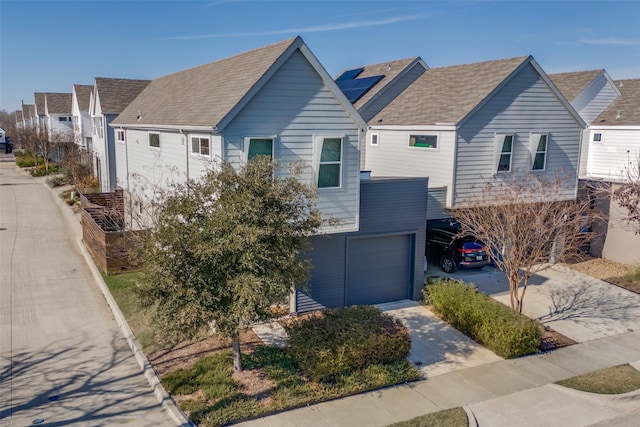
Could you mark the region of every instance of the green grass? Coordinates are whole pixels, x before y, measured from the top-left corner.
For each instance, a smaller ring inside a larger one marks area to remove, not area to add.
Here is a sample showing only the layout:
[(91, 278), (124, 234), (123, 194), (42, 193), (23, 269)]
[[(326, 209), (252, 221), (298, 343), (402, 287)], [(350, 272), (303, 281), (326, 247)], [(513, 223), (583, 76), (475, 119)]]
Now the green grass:
[(640, 282), (640, 267), (636, 268), (625, 275), (624, 278), (629, 281), (636, 281)]
[(417, 417), (407, 421), (392, 424), (388, 427), (467, 427), (469, 424), (467, 415), (461, 406), (432, 413)]
[(555, 383), (565, 387), (587, 392), (603, 394), (620, 394), (629, 392), (640, 389), (640, 372), (628, 364), (624, 364), (596, 371), (564, 380)]
[(181, 402), (181, 408), (189, 413), (192, 420), (200, 426), (219, 426), (235, 421), (267, 414), (349, 395), (394, 384), (417, 380), (421, 374), (406, 361), (387, 365), (373, 365), (363, 370), (338, 377), (334, 383), (322, 383), (309, 381), (303, 377), (294, 365), (293, 361), (279, 348), (268, 346), (259, 346), (252, 355), (243, 355), (243, 364), (246, 371), (261, 369), (274, 384), (272, 388), (264, 392), (259, 396), (251, 396), (244, 393), (241, 385), (232, 379), (232, 360), (230, 350), (202, 358), (191, 367), (186, 369), (178, 369), (164, 376), (162, 381), (167, 390), (176, 395), (190, 395), (197, 390), (201, 391), (198, 395)]
[(104, 280), (113, 296), (139, 342), (147, 355), (160, 349), (153, 336), (155, 336), (150, 314), (139, 308), (137, 296), (135, 295), (136, 281), (140, 274), (136, 272), (111, 275), (106, 275), (102, 273)]

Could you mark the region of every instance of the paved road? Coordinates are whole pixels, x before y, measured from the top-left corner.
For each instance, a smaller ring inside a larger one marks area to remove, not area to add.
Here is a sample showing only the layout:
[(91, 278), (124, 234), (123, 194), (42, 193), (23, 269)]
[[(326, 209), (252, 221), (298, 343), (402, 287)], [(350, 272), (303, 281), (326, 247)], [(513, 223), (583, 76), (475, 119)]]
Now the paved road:
[(0, 162), (0, 425), (27, 426), (42, 418), (44, 425), (89, 425), (94, 426), (118, 424), (141, 426), (174, 426), (154, 397), (94, 280), (71, 234), (66, 232), (67, 223), (49, 190), (14, 167), (13, 157), (1, 154)]

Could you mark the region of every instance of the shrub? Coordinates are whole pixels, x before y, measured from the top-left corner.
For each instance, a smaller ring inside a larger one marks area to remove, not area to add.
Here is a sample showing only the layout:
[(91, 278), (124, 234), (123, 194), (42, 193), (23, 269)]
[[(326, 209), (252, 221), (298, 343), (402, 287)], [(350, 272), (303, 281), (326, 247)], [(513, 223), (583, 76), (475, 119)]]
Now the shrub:
[(540, 341), (540, 329), (537, 323), (517, 313), (508, 307), (477, 291), (476, 287), (467, 285), (462, 282), (451, 280), (442, 280), (425, 287), (423, 291), (425, 298), (425, 304), (431, 305), (436, 313), (454, 327), (484, 346), (490, 349), (500, 356), (506, 358), (511, 358), (536, 352)]
[(375, 307), (367, 306), (356, 306), (347, 308), (323, 311), (320, 315), (294, 322), (286, 327), (289, 334), (287, 353), (294, 361), (313, 381), (334, 382), (342, 375), (350, 373), (378, 364), (390, 364), (406, 359), (409, 353), (411, 342), (408, 330), (397, 320)]
[(59, 168), (58, 166), (52, 163), (50, 163), (48, 167), (48, 170), (45, 164), (39, 164), (36, 168), (32, 168), (30, 171), (31, 175), (35, 177), (40, 177), (56, 173), (58, 172)]
[(53, 188), (56, 187), (64, 186), (69, 184), (65, 176), (61, 175), (56, 175), (46, 180), (47, 185)]

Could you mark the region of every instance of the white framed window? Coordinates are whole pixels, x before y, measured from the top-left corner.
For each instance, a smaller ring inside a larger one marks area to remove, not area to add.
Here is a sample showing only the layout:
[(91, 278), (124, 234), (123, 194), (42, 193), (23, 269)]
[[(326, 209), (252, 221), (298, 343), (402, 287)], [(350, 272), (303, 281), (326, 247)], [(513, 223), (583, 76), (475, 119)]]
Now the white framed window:
[(322, 144), (320, 149), (320, 153), (317, 184), (318, 188), (340, 188), (342, 183), (341, 181), (342, 171), (342, 138), (338, 137), (326, 137), (321, 138)]
[(438, 149), (438, 136), (434, 134), (410, 134), (409, 137), (409, 147), (412, 147), (424, 149)]
[(377, 133), (371, 133), (370, 136), (370, 145), (375, 147), (379, 146), (379, 134)]
[(511, 172), (514, 138), (514, 134), (495, 134), (495, 144), (494, 171), (498, 173), (503, 172)]
[(124, 143), (125, 141), (125, 131), (122, 129), (117, 129), (116, 132), (116, 141), (119, 142)]
[(249, 138), (245, 138), (247, 160), (251, 160), (258, 156), (266, 156), (273, 160), (274, 156), (274, 139), (276, 139), (272, 137), (266, 138), (253, 137)]
[(548, 134), (544, 133), (530, 133), (530, 150), (532, 161), (532, 170), (545, 170), (546, 164), (548, 144)]
[(210, 156), (210, 151), (211, 145), (209, 137), (199, 136), (191, 136), (191, 150), (192, 154), (208, 157)]
[(59, 116), (58, 119), (59, 122), (65, 122), (70, 121), (69, 118), (70, 117), (64, 116)]
[(603, 134), (599, 132), (594, 132), (592, 135), (592, 142), (598, 143), (602, 143), (603, 141)]
[(158, 133), (150, 133), (148, 134), (149, 140), (149, 147), (154, 148), (160, 148), (160, 134)]
[(93, 117), (94, 131), (93, 133), (99, 137), (101, 139), (105, 138), (104, 137), (104, 130), (102, 117), (99, 116)]

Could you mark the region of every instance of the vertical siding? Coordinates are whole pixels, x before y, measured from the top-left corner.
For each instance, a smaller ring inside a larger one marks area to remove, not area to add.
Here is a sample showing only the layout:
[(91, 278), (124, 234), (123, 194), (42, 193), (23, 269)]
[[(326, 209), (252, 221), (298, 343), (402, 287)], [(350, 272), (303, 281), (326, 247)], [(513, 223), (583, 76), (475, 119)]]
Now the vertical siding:
[[(384, 129), (378, 130), (374, 128), (368, 131), (364, 152), (365, 159), (364, 169), (371, 170), (373, 177), (420, 177), (429, 176), (429, 187), (439, 187), (446, 186), (451, 187), (452, 182), (455, 146), (455, 131), (443, 130), (436, 127), (424, 127), (417, 130), (388, 130)], [(409, 147), (409, 134), (422, 134), (420, 133), (438, 134), (438, 149), (431, 149)], [(379, 133), (379, 142), (378, 147), (369, 144), (370, 133)]]
[(311, 183), (314, 179), (314, 167), (318, 160), (314, 150), (314, 137), (343, 137), (342, 189), (320, 189), (317, 206), (325, 216), (339, 219), (341, 223), (336, 227), (325, 227), (325, 232), (348, 231), (357, 229), (358, 192), (359, 172), (359, 129), (344, 108), (323, 83), (321, 79), (301, 53), (296, 52), (266, 84), (224, 130), (223, 139), (223, 153), (226, 160), (238, 165), (245, 159), (243, 141), (245, 137), (263, 137), (276, 136), (275, 155), (282, 163), (303, 160), (308, 166), (301, 180)]
[(464, 203), (474, 200), (479, 188), (494, 175), (495, 133), (514, 133), (512, 171), (525, 174), (531, 171), (531, 159), (529, 147), (529, 137), (531, 132), (548, 132), (548, 145), (545, 171), (536, 171), (540, 176), (552, 179), (558, 174), (566, 178), (564, 189), (558, 198), (570, 199), (576, 195), (581, 127), (546, 85), (530, 64), (503, 87), (501, 91), (491, 99), (459, 128), (457, 145), (455, 179), (455, 204)]
[(602, 143), (590, 142), (587, 166), (587, 174), (589, 177), (600, 178), (611, 180), (619, 180), (623, 178), (625, 169), (631, 161), (635, 160), (640, 153), (640, 127), (625, 129), (606, 129), (605, 127), (599, 128), (594, 127), (588, 131), (584, 132), (591, 142), (593, 133), (602, 133)]
[(600, 75), (590, 83), (571, 103), (574, 108), (588, 125), (596, 118), (617, 98), (617, 94), (603, 75)]
[(361, 108), (359, 111), (363, 117), (367, 122), (392, 101), (410, 85), (421, 75), (426, 71), (421, 64), (417, 64), (390, 86), (385, 87), (383, 92), (379, 94), (371, 101)]

